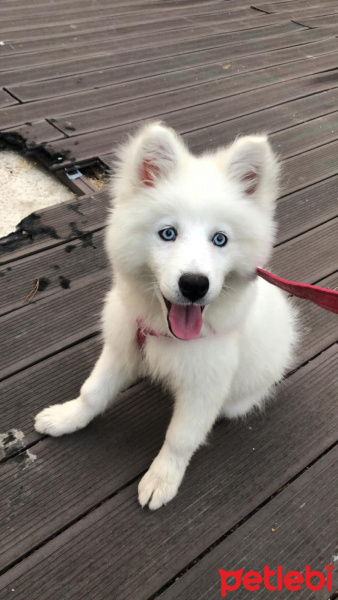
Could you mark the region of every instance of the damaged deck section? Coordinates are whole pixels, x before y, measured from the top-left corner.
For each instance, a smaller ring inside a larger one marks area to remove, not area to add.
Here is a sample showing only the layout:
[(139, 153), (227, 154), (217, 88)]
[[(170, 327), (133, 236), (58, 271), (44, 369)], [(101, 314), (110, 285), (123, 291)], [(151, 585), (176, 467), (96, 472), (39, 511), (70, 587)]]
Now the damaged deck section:
[[(305, 573), (306, 565), (328, 577), (326, 566), (332, 565), (332, 589), (309, 590), (304, 584), (297, 594), (297, 599), (332, 600), (338, 597), (337, 443), (338, 439), (338, 316), (297, 299), (303, 335), (295, 366), (264, 415), (241, 422), (221, 422), (214, 429), (209, 444), (195, 455), (176, 499), (157, 513), (139, 509), (136, 485), (160, 447), (170, 418), (172, 398), (145, 380), (123, 393), (117, 405), (82, 431), (56, 440), (34, 432), (33, 417), (42, 407), (74, 398), (100, 352), (99, 314), (111, 275), (104, 251), (104, 232), (110, 199), (105, 191), (96, 193), (83, 187), (79, 198), (33, 214), (22, 220), (14, 234), (0, 240), (0, 490), (0, 600), (92, 599), (99, 600), (215, 600), (222, 597), (219, 569), (263, 572), (264, 566)], [(0, 138), (39, 158), (47, 168), (64, 177), (64, 170), (96, 162), (109, 170), (113, 147), (148, 118), (161, 118), (183, 134), (189, 147), (197, 153), (230, 142), (236, 135), (266, 131), (283, 161), (283, 193), (277, 204), (278, 232), (271, 267), (280, 276), (338, 290), (338, 10), (336, 0), (272, 0), (250, 4), (249, 0), (76, 0), (2, 0), (0, 10)], [(225, 596), (245, 600), (253, 595), (243, 587)], [(290, 600), (290, 591), (284, 587), (278, 596)]]

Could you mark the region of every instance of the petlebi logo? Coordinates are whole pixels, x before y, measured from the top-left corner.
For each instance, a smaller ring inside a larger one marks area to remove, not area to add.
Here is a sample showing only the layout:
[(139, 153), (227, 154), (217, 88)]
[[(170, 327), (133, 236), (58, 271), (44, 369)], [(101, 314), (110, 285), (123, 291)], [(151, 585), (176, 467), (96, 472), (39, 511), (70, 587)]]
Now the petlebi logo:
[(309, 565), (306, 566), (304, 575), (298, 571), (291, 571), (285, 572), (282, 566), (278, 566), (276, 570), (271, 570), (267, 564), (262, 574), (257, 571), (252, 570), (245, 573), (243, 568), (236, 571), (227, 571), (219, 569), (221, 580), (221, 596), (226, 597), (228, 592), (232, 592), (237, 590), (242, 587), (250, 591), (256, 591), (263, 587), (270, 591), (281, 591), (285, 589), (292, 591), (298, 591), (304, 588), (313, 591), (318, 591), (324, 588), (328, 591), (332, 591), (332, 577), (333, 565), (329, 564), (325, 566), (326, 572), (326, 576), (320, 571), (312, 571)]

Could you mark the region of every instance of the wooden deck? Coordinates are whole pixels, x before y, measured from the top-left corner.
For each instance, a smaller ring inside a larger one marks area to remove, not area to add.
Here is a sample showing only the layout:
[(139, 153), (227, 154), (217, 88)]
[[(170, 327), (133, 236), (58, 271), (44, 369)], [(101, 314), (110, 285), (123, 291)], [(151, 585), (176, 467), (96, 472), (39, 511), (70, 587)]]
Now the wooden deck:
[[(325, 565), (333, 564), (333, 591), (280, 591), (277, 597), (320, 600), (338, 598), (337, 442), (338, 438), (338, 316), (298, 300), (302, 318), (302, 337), (295, 370), (280, 388), (276, 401), (270, 404), (264, 417), (253, 417), (241, 423), (223, 422), (215, 427), (208, 446), (196, 453), (176, 499), (156, 513), (141, 509), (137, 502), (137, 483), (161, 445), (171, 412), (171, 398), (144, 380), (121, 395), (121, 402), (81, 432), (58, 439), (44, 437), (33, 431), (33, 416), (44, 406), (76, 397), (100, 350), (99, 313), (111, 277), (102, 245), (109, 197), (104, 190), (29, 216), (14, 235), (0, 241), (0, 428), (1, 434), (0, 505), (0, 600), (81, 600), (216, 600), (222, 597), (219, 569), (263, 572), (264, 566), (304, 572), (306, 564), (326, 575)], [(261, 0), (251, 6), (247, 0), (4, 0), (0, 3), (0, 137), (39, 157), (49, 169), (64, 173), (75, 164), (81, 168), (94, 162), (110, 167), (112, 147), (145, 119), (159, 117), (182, 133), (193, 152), (228, 143), (235, 135), (266, 130), (284, 162), (283, 190), (277, 209), (279, 229), (271, 267), (280, 276), (338, 289), (338, 5), (336, 0)], [(225, 597), (246, 600), (254, 595), (243, 587)], [(39, 290), (30, 304), (25, 299), (39, 279)], [(263, 587), (257, 595), (264, 600), (268, 595)]]

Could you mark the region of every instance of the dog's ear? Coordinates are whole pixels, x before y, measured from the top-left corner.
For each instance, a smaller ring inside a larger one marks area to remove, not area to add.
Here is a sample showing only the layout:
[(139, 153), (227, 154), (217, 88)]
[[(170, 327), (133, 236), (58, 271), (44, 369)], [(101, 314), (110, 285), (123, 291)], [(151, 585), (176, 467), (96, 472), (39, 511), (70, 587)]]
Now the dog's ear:
[(262, 191), (273, 190), (272, 195), (274, 197), (278, 186), (278, 164), (269, 142), (266, 136), (247, 136), (236, 140), (226, 151), (226, 172), (228, 176), (239, 183), (244, 193), (249, 197), (255, 197)]
[(177, 136), (173, 130), (159, 123), (153, 123), (146, 126), (135, 139), (134, 168), (134, 175), (138, 183), (146, 186), (153, 187), (156, 181), (168, 175), (177, 165), (187, 152), (181, 139)]

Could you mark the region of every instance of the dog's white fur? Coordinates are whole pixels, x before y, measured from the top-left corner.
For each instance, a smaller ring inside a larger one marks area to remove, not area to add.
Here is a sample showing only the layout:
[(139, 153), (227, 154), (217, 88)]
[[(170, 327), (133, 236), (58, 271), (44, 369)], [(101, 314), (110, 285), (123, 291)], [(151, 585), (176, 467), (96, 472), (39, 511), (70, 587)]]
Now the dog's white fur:
[[(274, 238), (274, 206), (278, 190), (278, 164), (265, 136), (245, 137), (214, 153), (196, 157), (191, 155), (178, 135), (158, 122), (148, 125), (122, 149), (113, 184), (114, 206), (107, 233), (106, 247), (114, 269), (114, 284), (106, 299), (103, 315), (104, 348), (100, 357), (77, 399), (47, 408), (37, 415), (35, 427), (40, 432), (58, 436), (83, 428), (97, 415), (104, 411), (122, 389), (130, 385), (141, 376), (148, 375), (166, 385), (175, 396), (174, 412), (162, 449), (139, 484), (139, 502), (156, 510), (175, 496), (192, 455), (205, 440), (218, 416), (236, 417), (244, 415), (255, 407), (261, 407), (276, 382), (280, 381), (290, 364), (295, 337), (295, 319), (292, 306), (280, 290), (255, 276), (255, 268), (268, 262)], [(169, 332), (167, 321), (167, 311), (163, 296), (173, 303), (184, 303), (177, 281), (183, 273), (199, 273), (209, 277), (210, 287), (204, 299), (203, 325), (199, 337), (189, 341), (178, 340)], [(137, 318), (164, 337), (147, 337), (144, 348), (139, 347), (136, 340)], [(157, 232), (169, 225), (176, 228), (179, 237), (173, 242), (162, 241)], [(225, 232), (229, 241), (225, 247), (216, 247), (211, 241), (215, 232)], [(144, 164), (150, 168), (150, 181), (143, 180)]]

